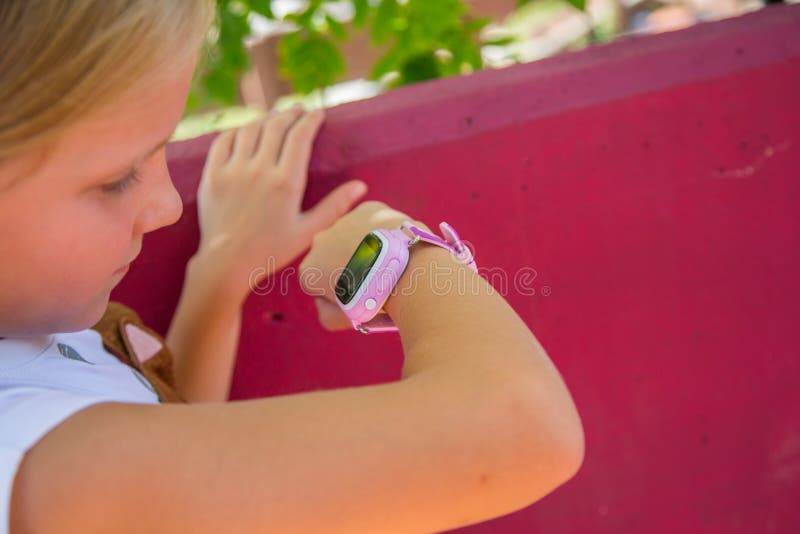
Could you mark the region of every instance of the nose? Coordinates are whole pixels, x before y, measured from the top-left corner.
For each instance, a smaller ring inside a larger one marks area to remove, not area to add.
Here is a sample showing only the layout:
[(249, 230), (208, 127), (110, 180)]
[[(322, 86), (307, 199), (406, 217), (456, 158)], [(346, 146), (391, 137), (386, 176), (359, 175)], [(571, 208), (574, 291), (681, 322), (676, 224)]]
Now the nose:
[(154, 184), (147, 193), (145, 204), (137, 218), (136, 231), (141, 235), (175, 223), (180, 219), (183, 209), (182, 199), (173, 184), (165, 161), (163, 161), (153, 182)]

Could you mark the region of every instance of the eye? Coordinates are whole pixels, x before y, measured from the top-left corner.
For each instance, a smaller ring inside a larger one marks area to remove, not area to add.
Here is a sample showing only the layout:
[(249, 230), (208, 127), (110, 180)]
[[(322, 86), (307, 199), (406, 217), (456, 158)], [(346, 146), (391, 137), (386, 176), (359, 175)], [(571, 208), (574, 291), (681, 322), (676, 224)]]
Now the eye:
[(116, 182), (102, 186), (102, 191), (113, 194), (121, 194), (132, 185), (140, 180), (139, 169), (134, 167), (124, 178)]

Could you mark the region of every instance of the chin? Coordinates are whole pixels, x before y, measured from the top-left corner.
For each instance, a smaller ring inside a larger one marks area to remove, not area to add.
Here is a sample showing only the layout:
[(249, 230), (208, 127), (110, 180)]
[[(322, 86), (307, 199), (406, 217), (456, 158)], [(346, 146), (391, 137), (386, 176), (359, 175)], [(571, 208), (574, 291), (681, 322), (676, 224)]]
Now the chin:
[(59, 333), (77, 332), (90, 328), (99, 322), (107, 309), (110, 298), (110, 289), (99, 292), (90, 298), (73, 295), (61, 295), (56, 298), (52, 297), (45, 301), (39, 301), (32, 306), (21, 303), (6, 303), (12, 310), (15, 306), (20, 312), (8, 318), (2, 326), (3, 332), (0, 336), (7, 337), (26, 337)]
[(59, 328), (51, 332), (58, 332), (63, 333), (76, 332), (88, 329), (98, 323), (104, 314), (108, 306), (110, 293), (106, 292), (97, 298), (89, 302), (83, 307), (79, 309), (73, 309), (71, 314), (67, 317), (62, 316), (60, 322), (61, 324)]

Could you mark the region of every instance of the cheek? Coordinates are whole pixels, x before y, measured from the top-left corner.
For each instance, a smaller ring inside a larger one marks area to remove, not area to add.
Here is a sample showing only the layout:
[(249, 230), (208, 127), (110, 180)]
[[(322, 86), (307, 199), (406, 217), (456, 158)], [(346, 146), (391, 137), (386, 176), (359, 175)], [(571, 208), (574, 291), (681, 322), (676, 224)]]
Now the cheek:
[(110, 292), (119, 278), (112, 273), (128, 259), (132, 251), (131, 218), (123, 201), (108, 202), (99, 195), (92, 195), (69, 202), (48, 202), (41, 197), (10, 202), (8, 197), (0, 201), (0, 222), (0, 247), (3, 251), (3, 260), (0, 264), (0, 324), (22, 332), (27, 328), (46, 326), (51, 331), (69, 331), (90, 326), (104, 310)]
[(101, 282), (100, 278), (110, 275), (131, 253), (131, 223), (130, 208), (118, 200), (110, 201), (93, 192), (70, 202), (54, 202), (46, 209), (24, 211), (16, 214), (14, 226), (18, 230), (12, 235), (3, 235), (4, 246), (7, 242), (19, 258), (20, 273), (29, 272), (35, 276), (48, 275), (54, 281), (79, 290), (86, 289)]
[[(132, 195), (126, 195), (104, 198), (105, 195), (98, 195), (94, 198), (89, 199), (80, 206), (76, 206), (73, 213), (66, 214), (73, 220), (66, 231), (73, 250), (79, 250), (88, 256), (81, 262), (89, 273), (96, 272), (101, 276), (107, 275), (129, 259), (132, 247), (132, 229), (135, 211), (131, 202)], [(70, 251), (61, 251), (68, 255)]]

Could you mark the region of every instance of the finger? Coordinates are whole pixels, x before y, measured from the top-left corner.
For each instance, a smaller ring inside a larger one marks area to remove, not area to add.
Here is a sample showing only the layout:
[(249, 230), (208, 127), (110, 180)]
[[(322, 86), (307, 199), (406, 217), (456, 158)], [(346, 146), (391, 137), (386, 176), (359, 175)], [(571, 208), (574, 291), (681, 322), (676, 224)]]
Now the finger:
[(352, 325), (341, 309), (335, 304), (321, 297), (316, 297), (315, 304), (317, 308), (319, 322), (326, 330), (333, 331), (347, 330), (352, 329)]
[(206, 167), (217, 167), (226, 163), (230, 156), (234, 137), (236, 132), (235, 130), (227, 130), (218, 135), (213, 141), (207, 155)]
[(294, 174), (293, 178), (305, 180), (307, 176), (307, 170), (315, 137), (324, 120), (325, 113), (321, 108), (307, 114), (295, 123), (287, 134), (278, 162), (278, 168), (286, 173), (291, 173), (296, 170), (303, 170)]
[(235, 160), (240, 161), (247, 161), (253, 157), (256, 143), (258, 139), (262, 125), (261, 121), (257, 121), (249, 124), (238, 129), (234, 140), (231, 161)]
[(332, 291), (331, 285), (336, 273), (330, 275), (326, 277), (322, 269), (314, 263), (311, 252), (301, 261), (299, 267), (299, 284), (302, 291), (307, 295), (314, 297), (323, 297)]
[(338, 187), (321, 200), (312, 208), (301, 215), (301, 225), (305, 234), (312, 236), (330, 227), (341, 217), (350, 210), (354, 203), (366, 193), (368, 187), (363, 181), (353, 180)]
[(255, 150), (254, 160), (260, 167), (271, 167), (276, 166), (288, 131), (301, 115), (302, 111), (302, 107), (297, 106), (280, 113), (270, 115), (263, 124), (263, 133)]

